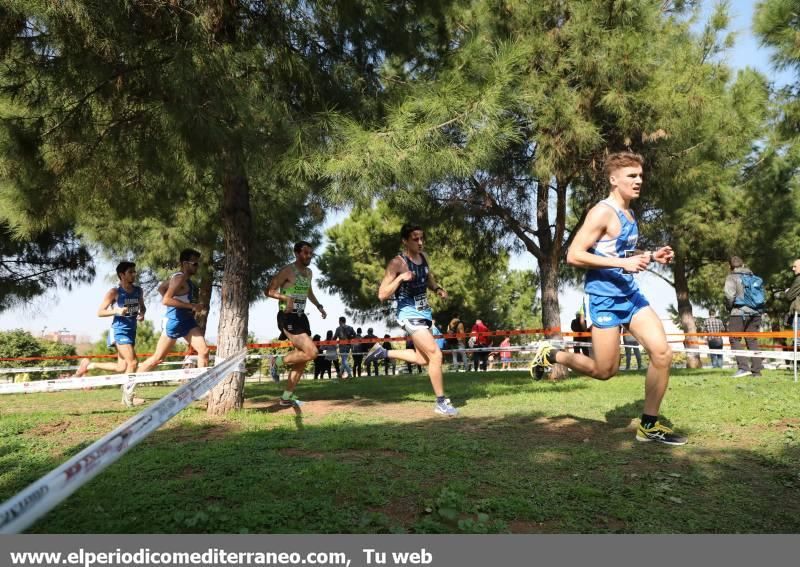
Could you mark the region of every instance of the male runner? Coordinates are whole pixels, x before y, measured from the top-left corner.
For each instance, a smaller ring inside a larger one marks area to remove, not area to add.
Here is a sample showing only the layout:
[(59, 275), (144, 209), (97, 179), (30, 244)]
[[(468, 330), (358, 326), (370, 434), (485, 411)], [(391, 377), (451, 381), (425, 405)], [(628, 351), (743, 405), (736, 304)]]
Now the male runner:
[(171, 350), (179, 338), (184, 338), (197, 354), (197, 367), (202, 368), (208, 365), (209, 350), (202, 331), (195, 319), (195, 314), (206, 310), (207, 306), (198, 303), (198, 287), (190, 278), (198, 272), (201, 253), (192, 249), (183, 249), (179, 258), (181, 269), (170, 277), (162, 298), (162, 303), (167, 309), (163, 330), (153, 355), (139, 365), (139, 372), (148, 372), (160, 363)]
[(388, 351), (378, 342), (371, 348), (364, 360), (368, 368), (371, 361), (389, 358), (428, 367), (431, 383), (436, 396), (435, 413), (447, 416), (455, 416), (458, 412), (444, 393), (442, 369), (442, 353), (431, 332), (432, 322), (432, 312), (427, 300), (427, 290), (431, 289), (441, 297), (446, 298), (448, 293), (436, 282), (436, 278), (430, 270), (426, 256), (423, 252), (424, 242), (424, 233), (421, 227), (405, 223), (401, 229), (401, 237), (404, 253), (393, 258), (387, 266), (384, 277), (380, 284), (378, 295), (381, 302), (393, 297), (396, 303), (396, 315), (398, 322), (410, 337), (415, 349), (394, 350)]
[[(119, 279), (118, 286), (109, 290), (104, 296), (97, 312), (98, 317), (113, 317), (107, 340), (108, 348), (115, 347), (117, 352), (117, 363), (92, 362), (87, 358), (82, 359), (75, 376), (80, 377), (86, 375), (89, 370), (106, 370), (118, 373), (135, 373), (138, 364), (135, 349), (137, 322), (143, 320), (146, 309), (141, 287), (134, 285), (136, 278), (135, 262), (122, 261), (117, 265), (116, 272)], [(133, 404), (132, 392), (128, 397), (125, 384), (122, 388), (122, 402), (129, 406)]]
[(610, 184), (610, 196), (593, 207), (578, 231), (568, 252), (567, 261), (570, 265), (587, 269), (585, 291), (589, 296), (594, 358), (555, 348), (545, 341), (539, 345), (532, 366), (544, 368), (558, 363), (597, 379), (606, 380), (618, 373), (620, 361), (619, 326), (623, 325), (645, 349), (651, 358), (645, 382), (645, 404), (635, 439), (645, 442), (654, 441), (670, 445), (684, 445), (688, 440), (658, 421), (659, 408), (668, 385), (672, 354), (662, 323), (640, 291), (633, 275), (646, 269), (651, 262), (666, 264), (675, 256), (669, 245), (649, 253), (636, 250), (639, 229), (629, 203), (639, 197), (643, 178), (643, 157), (630, 151), (608, 155), (604, 164), (604, 173)]
[(309, 267), (314, 254), (310, 243), (301, 240), (294, 245), (295, 261), (281, 269), (271, 281), (264, 295), (279, 301), (279, 311), (277, 317), (277, 323), (281, 333), (281, 338), (288, 338), (295, 349), (284, 357), (284, 363), (289, 369), (286, 388), (282, 395), (279, 403), (283, 406), (298, 406), (302, 404), (293, 392), (304, 372), (306, 364), (316, 358), (318, 351), (311, 338), (310, 326), (305, 311), (306, 300), (310, 300), (318, 309), (324, 320), (327, 314), (314, 295), (311, 284), (312, 272)]

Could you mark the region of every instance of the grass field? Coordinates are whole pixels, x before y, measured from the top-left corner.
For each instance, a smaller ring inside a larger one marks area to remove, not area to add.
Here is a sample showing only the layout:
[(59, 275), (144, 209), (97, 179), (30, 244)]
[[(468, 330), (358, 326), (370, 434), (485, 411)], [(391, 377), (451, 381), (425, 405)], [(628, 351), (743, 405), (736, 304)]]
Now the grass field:
[[(432, 414), (433, 398), (427, 376), (364, 378), (346, 383), (302, 381), (297, 393), (307, 402), (300, 417), (292, 408), (279, 411), (275, 404), (281, 386), (270, 383), (248, 385), (246, 408), (223, 418), (208, 418), (199, 402), (187, 409), (33, 526), (32, 533), (800, 533), (800, 384), (792, 383), (790, 372), (769, 371), (763, 379), (730, 379), (730, 371), (677, 370), (661, 410), (665, 421), (690, 437), (689, 445), (677, 448), (636, 442), (633, 438), (643, 398), (643, 374), (629, 373), (604, 383), (578, 377), (559, 382), (533, 382), (524, 372), (448, 374), (447, 391), (462, 415), (452, 420)], [(121, 407), (118, 389), (0, 397), (0, 500), (8, 498), (140, 410)], [(137, 394), (152, 402), (170, 391), (169, 387), (137, 388)]]

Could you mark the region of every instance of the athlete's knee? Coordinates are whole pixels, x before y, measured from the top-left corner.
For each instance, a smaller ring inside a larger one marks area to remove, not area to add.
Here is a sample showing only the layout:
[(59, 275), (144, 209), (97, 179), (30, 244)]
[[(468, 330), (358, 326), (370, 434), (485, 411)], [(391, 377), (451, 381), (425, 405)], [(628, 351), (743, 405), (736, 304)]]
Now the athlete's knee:
[(443, 360), (443, 354), (438, 348), (432, 352), (428, 354), (428, 362), (432, 364), (441, 364)]
[(597, 367), (592, 373), (592, 377), (598, 380), (605, 381), (610, 379), (616, 375), (618, 369), (611, 367)]
[(313, 361), (318, 355), (318, 348), (313, 344), (311, 344), (302, 349), (304, 355), (307, 362)]
[(671, 364), (673, 356), (673, 352), (672, 348), (669, 344), (665, 344), (648, 352), (652, 364), (657, 367), (669, 367)]
[(138, 360), (134, 359), (135, 360), (126, 361), (126, 366), (127, 372), (134, 372), (137, 370), (138, 366), (139, 365)]

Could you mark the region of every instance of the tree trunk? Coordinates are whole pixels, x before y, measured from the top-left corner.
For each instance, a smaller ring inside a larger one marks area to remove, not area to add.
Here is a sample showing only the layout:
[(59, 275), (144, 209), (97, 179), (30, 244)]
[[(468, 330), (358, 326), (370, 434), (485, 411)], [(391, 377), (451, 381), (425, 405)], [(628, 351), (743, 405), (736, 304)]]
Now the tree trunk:
[[(205, 261), (202, 265), (201, 278), (198, 293), (198, 303), (205, 305), (210, 306), (213, 292), (213, 270), (211, 266), (213, 250), (201, 248), (201, 252)], [(209, 310), (207, 310), (195, 314), (195, 319), (198, 325), (205, 333), (207, 326), (207, 322)]]
[[(556, 204), (555, 208), (556, 216), (552, 234), (550, 224), (550, 191), (548, 185), (541, 182), (537, 192), (537, 235), (542, 256), (539, 260), (539, 266), (541, 277), (542, 309), (542, 316), (543, 326), (547, 329), (560, 329), (560, 308), (558, 295), (559, 279), (559, 263), (562, 259), (562, 245), (564, 241), (566, 210), (566, 190), (568, 182), (556, 177), (555, 182)], [(549, 376), (551, 380), (564, 379), (568, 374), (568, 369), (563, 365), (555, 364)], [(559, 331), (546, 334), (548, 338), (560, 340), (563, 335)]]
[[(680, 254), (676, 254), (673, 269), (674, 279), (674, 283), (677, 299), (677, 307), (682, 329), (686, 334), (696, 333), (697, 329), (689, 296), (688, 279), (686, 275), (686, 267), (684, 257)], [(687, 353), (687, 368), (702, 368), (702, 362), (698, 354)], [(698, 337), (687, 337), (683, 344), (687, 348), (697, 348)]]
[[(218, 331), (217, 356), (225, 359), (245, 348), (247, 340), (250, 288), (250, 260), (251, 214), (249, 195), (249, 184), (246, 176), (240, 173), (226, 174), (223, 180), (223, 199), (221, 215), (225, 245), (225, 256), (221, 295), (221, 311)], [(241, 372), (232, 372), (214, 389), (208, 399), (208, 413), (214, 415), (222, 415), (233, 409), (239, 409), (243, 406), (245, 373)]]
[[(541, 281), (542, 305), (542, 315), (543, 327), (547, 329), (560, 329), (560, 307), (558, 295), (558, 286), (559, 282), (558, 273), (558, 259), (549, 255), (539, 265)], [(553, 380), (565, 378), (568, 373), (567, 368), (560, 364), (555, 364), (549, 376)], [(560, 339), (563, 337), (560, 332), (547, 333), (547, 338)]]

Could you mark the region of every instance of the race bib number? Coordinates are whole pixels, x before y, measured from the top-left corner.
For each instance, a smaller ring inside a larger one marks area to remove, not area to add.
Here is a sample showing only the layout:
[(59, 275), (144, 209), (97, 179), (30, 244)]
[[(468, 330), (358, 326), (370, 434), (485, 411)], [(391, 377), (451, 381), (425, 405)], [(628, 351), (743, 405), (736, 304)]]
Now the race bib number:
[(139, 315), (140, 304), (138, 298), (129, 298), (125, 299), (123, 307), (126, 309), (126, 316), (131, 317), (135, 317)]
[(414, 297), (414, 305), (416, 310), (421, 311), (425, 311), (430, 309), (427, 299), (427, 294), (419, 294)]
[(304, 314), (306, 302), (306, 298), (293, 298), (294, 305), (293, 312), (298, 315)]

